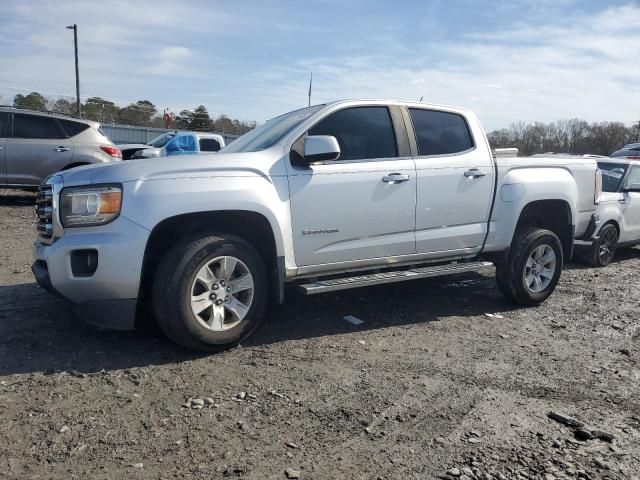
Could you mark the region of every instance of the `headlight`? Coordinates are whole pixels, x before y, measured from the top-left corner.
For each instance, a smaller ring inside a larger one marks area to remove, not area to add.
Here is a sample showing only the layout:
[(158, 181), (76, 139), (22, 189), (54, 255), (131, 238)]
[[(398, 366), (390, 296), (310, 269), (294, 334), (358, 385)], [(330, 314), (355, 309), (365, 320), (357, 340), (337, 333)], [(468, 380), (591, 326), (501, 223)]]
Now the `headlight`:
[(108, 223), (118, 217), (121, 209), (122, 197), (122, 188), (119, 186), (110, 185), (108, 186), (98, 186), (76, 187), (66, 188), (62, 190), (60, 200), (60, 216), (63, 227), (95, 226)]

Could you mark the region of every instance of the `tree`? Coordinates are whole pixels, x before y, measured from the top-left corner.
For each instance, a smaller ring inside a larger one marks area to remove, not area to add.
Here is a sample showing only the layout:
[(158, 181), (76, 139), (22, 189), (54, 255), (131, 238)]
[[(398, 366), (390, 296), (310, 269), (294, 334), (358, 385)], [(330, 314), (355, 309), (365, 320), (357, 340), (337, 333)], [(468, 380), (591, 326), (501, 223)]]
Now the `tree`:
[(131, 104), (119, 110), (117, 118), (118, 122), (126, 125), (143, 126), (149, 126), (151, 119), (157, 112), (154, 104), (147, 100), (138, 100), (135, 104)]
[(38, 92), (32, 92), (25, 96), (21, 94), (17, 94), (14, 98), (14, 105), (16, 108), (20, 108), (43, 111), (47, 111), (47, 99)]
[(179, 130), (189, 130), (194, 117), (194, 113), (188, 110), (183, 110), (174, 118), (174, 127)]
[(76, 104), (69, 101), (65, 99), (57, 99), (50, 107), (51, 111), (62, 114), (69, 115), (76, 115)]
[(100, 97), (89, 97), (82, 107), (82, 113), (84, 118), (85, 118), (103, 123), (114, 123), (117, 121), (120, 108), (113, 102), (104, 99)]
[(202, 104), (194, 109), (193, 115), (189, 127), (190, 130), (209, 132), (213, 130), (213, 122), (210, 117), (206, 108)]

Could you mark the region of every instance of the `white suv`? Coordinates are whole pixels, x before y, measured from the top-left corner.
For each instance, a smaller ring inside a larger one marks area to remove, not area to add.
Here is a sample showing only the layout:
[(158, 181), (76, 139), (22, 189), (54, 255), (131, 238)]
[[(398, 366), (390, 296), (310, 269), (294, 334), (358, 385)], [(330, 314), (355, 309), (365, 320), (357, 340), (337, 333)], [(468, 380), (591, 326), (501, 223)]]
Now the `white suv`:
[(603, 267), (611, 263), (618, 247), (627, 247), (640, 244), (640, 162), (623, 158), (598, 159), (598, 166), (602, 172), (603, 190), (597, 212), (599, 223), (593, 231), (592, 241), (585, 253), (585, 259), (594, 266)]

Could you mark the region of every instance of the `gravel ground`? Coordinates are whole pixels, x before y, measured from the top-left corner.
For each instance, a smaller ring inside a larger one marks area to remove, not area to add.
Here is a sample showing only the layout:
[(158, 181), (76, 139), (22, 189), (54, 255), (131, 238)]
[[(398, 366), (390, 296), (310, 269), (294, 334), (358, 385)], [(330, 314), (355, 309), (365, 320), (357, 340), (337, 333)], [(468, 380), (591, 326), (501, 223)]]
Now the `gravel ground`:
[[(555, 294), (541, 308), (521, 309), (505, 303), (497, 291), (491, 273), (450, 277), (308, 297), (290, 294), (285, 305), (275, 308), (247, 344), (221, 354), (205, 356), (183, 351), (157, 335), (100, 331), (72, 316), (70, 306), (36, 287), (30, 272), (31, 245), (35, 237), (30, 194), (0, 193), (0, 478), (174, 478), (427, 479), (438, 478), (481, 479), (640, 478), (640, 401), (639, 370), (640, 249), (621, 251), (616, 262), (604, 270), (569, 264)], [(342, 318), (351, 314), (365, 322), (357, 327)]]

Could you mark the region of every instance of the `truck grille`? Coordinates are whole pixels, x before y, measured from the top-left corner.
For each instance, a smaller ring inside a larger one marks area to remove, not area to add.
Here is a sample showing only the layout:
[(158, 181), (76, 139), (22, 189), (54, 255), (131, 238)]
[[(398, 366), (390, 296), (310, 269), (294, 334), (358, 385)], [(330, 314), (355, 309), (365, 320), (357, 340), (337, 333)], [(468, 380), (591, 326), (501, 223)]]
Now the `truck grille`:
[(40, 237), (44, 239), (51, 239), (53, 235), (53, 190), (51, 185), (42, 185), (37, 193), (36, 200), (35, 212), (37, 219), (37, 229)]

